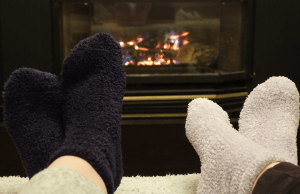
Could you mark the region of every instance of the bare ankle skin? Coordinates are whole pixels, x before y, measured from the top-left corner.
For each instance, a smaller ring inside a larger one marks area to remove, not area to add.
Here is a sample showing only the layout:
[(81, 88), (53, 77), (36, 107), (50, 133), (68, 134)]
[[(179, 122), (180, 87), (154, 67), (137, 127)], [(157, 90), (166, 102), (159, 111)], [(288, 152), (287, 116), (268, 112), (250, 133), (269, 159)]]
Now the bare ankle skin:
[(263, 173), (270, 168), (271, 168), (280, 163), (281, 162), (276, 162), (272, 163), (265, 167), (265, 168), (259, 175), (256, 179), (254, 183), (252, 188), (251, 193), (252, 194), (253, 190), (254, 189), (257, 182)]
[(48, 168), (57, 167), (65, 167), (73, 169), (77, 171), (87, 178), (92, 181), (103, 190), (105, 194), (107, 194), (107, 190), (104, 182), (100, 175), (96, 172), (94, 168), (85, 160), (79, 157), (75, 156), (67, 155), (68, 156), (63, 156), (58, 158), (49, 165)]

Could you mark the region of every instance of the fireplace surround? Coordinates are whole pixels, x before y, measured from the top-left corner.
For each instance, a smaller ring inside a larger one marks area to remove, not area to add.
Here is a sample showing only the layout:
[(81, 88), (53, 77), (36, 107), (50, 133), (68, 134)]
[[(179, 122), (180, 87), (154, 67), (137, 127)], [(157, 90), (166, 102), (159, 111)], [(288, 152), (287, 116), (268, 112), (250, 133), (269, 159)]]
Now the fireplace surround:
[(52, 5), (53, 14), (54, 56), (55, 65), (54, 70), (61, 77), (63, 59), (68, 56), (71, 49), (81, 40), (100, 32), (110, 33), (119, 43), (122, 48), (123, 60), (127, 77), (127, 86), (124, 99), (122, 120), (123, 124), (127, 122), (134, 123), (145, 121), (152, 123), (169, 121), (173, 123), (174, 119), (183, 121), (186, 116), (187, 105), (193, 98), (206, 97), (216, 102), (228, 112), (233, 122), (235, 122), (252, 82), (252, 66), (251, 59), (252, 49), (253, 13), (253, 0), (229, 0), (171, 1), (102, 1), (98, 0), (86, 1), (53, 0)]

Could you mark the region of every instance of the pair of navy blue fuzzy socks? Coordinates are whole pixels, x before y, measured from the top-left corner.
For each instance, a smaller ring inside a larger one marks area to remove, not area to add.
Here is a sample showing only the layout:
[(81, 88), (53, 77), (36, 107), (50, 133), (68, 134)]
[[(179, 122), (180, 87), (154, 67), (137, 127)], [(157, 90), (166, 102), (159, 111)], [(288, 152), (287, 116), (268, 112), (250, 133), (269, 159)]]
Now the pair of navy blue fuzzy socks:
[(108, 194), (114, 193), (120, 184), (123, 174), (121, 142), (121, 118), (123, 98), (126, 88), (126, 75), (122, 60), (121, 47), (110, 34), (100, 33), (80, 41), (72, 50), (70, 54), (64, 61), (64, 66), (61, 84), (56, 75), (29, 68), (22, 68), (15, 70), (5, 84), (2, 96), (4, 100), (4, 121), (7, 129), (21, 157), (25, 169), (29, 178), (47, 167), (58, 158), (65, 155), (72, 155), (80, 157), (89, 162), (102, 178), (107, 188)]

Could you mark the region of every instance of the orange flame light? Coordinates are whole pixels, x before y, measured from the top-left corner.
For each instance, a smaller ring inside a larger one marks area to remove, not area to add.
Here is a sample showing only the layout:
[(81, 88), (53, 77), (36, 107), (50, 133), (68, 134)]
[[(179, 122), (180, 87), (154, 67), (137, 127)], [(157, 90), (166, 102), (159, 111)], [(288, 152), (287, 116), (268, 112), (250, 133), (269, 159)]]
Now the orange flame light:
[(183, 40), (183, 45), (185, 45), (189, 43), (189, 41), (187, 40)]

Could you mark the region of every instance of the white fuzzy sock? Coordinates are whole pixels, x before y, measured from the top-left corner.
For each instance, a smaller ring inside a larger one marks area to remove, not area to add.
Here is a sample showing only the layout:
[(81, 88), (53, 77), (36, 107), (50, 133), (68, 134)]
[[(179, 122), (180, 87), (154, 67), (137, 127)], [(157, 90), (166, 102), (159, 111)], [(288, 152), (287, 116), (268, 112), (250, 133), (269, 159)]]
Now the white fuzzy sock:
[(186, 136), (200, 157), (201, 163), (201, 180), (198, 185), (197, 194), (249, 194), (256, 178), (259, 174), (267, 165), (277, 161), (285, 162), (285, 158), (278, 153), (271, 151), (248, 139), (242, 135), (232, 127), (227, 113), (217, 104), (210, 100), (203, 98), (197, 98), (189, 103), (188, 108), (188, 113), (186, 123)]
[(241, 134), (255, 142), (271, 150), (274, 150), (286, 155), (287, 161), (296, 165), (298, 164), (297, 145), (297, 131), (299, 124), (299, 93), (296, 86), (292, 81), (285, 77), (280, 76), (278, 77), (272, 77), (263, 83), (257, 86), (250, 94), (245, 101), (244, 106), (240, 114), (239, 125), (239, 130)]

